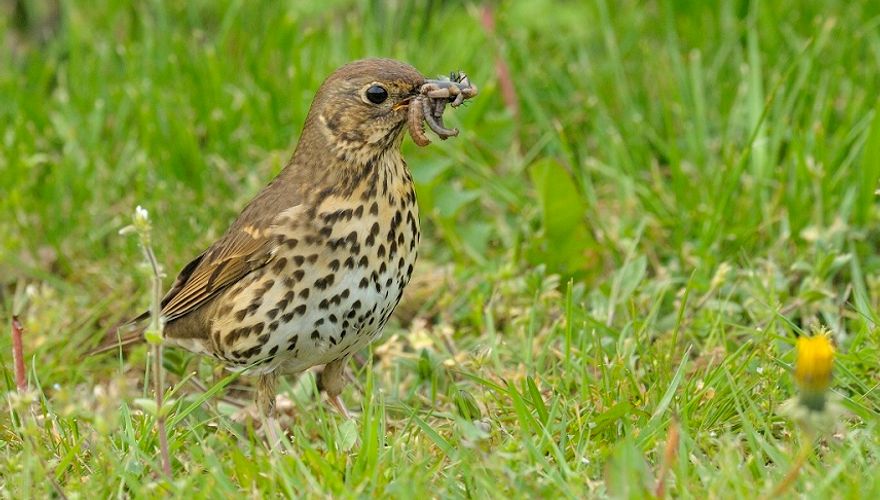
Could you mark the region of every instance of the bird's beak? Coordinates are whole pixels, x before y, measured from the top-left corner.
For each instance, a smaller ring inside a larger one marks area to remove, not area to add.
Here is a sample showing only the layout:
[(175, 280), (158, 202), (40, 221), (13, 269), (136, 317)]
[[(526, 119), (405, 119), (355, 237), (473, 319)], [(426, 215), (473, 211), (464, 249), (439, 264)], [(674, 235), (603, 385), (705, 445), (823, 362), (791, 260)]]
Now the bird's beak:
[(395, 104), (392, 108), (393, 111), (397, 111), (401, 109), (408, 108), (408, 106), (410, 102), (414, 97), (414, 96), (406, 99)]

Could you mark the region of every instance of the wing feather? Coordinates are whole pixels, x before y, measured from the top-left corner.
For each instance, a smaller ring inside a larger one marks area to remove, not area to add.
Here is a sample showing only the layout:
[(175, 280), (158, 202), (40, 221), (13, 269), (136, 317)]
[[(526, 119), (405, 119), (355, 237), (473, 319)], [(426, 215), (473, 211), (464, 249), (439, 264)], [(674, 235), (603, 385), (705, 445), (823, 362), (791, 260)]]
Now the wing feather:
[(274, 236), (280, 224), (303, 215), (303, 206), (299, 191), (278, 181), (293, 171), (285, 169), (248, 204), (226, 233), (200, 256), (185, 267), (164, 299), (162, 313), (166, 321), (171, 321), (191, 313), (210, 301), (222, 291), (271, 262), (279, 242)]
[(206, 303), (221, 291), (240, 280), (250, 273), (266, 265), (271, 261), (275, 244), (273, 239), (268, 237), (265, 231), (236, 230), (229, 233), (205, 252), (196, 267), (180, 286), (174, 286), (164, 302), (162, 313), (166, 321), (171, 321), (189, 313)]

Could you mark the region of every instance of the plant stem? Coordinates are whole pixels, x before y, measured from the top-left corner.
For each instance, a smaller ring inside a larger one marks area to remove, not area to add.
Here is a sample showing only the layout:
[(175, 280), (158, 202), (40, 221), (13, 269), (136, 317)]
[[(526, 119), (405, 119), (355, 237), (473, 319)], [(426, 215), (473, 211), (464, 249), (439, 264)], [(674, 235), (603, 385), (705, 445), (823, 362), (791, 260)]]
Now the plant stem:
[(12, 320), (12, 352), (16, 385), (19, 392), (25, 392), (27, 389), (27, 382), (25, 373), (25, 369), (23, 357), (23, 341), (22, 343), (23, 328), (19, 320), (17, 315), (13, 315)]
[[(163, 346), (161, 342), (155, 343), (151, 342), (153, 358), (154, 382), (157, 412), (156, 419), (163, 473), (170, 479), (172, 474), (163, 406), (164, 383), (162, 365)], [(147, 238), (142, 237), (141, 243), (146, 257), (152, 269), (152, 279), (153, 297), (151, 301), (151, 318), (148, 332), (159, 332), (160, 338), (162, 329), (160, 314), (161, 313), (162, 283), (158, 263)]]
[(803, 441), (800, 451), (795, 461), (781, 482), (776, 487), (770, 495), (766, 498), (770, 499), (779, 497), (795, 482), (812, 451), (813, 441), (813, 436), (806, 432), (806, 437)]
[(657, 477), (654, 493), (656, 498), (661, 499), (665, 498), (666, 488), (666, 479), (669, 471), (677, 457), (680, 437), (680, 425), (677, 417), (674, 417), (669, 427), (667, 434), (667, 439), (659, 471)]

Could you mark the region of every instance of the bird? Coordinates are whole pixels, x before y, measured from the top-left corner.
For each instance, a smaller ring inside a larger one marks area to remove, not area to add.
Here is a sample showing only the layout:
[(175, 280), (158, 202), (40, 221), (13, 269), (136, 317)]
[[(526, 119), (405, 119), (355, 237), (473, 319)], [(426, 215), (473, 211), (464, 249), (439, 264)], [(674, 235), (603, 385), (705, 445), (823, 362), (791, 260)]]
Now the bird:
[[(278, 374), (299, 372), (324, 364), (316, 384), (343, 415), (349, 415), (340, 395), (345, 385), (344, 371), (350, 357), (380, 335), (410, 280), (418, 254), (420, 235), (419, 213), (413, 178), (400, 150), (407, 127), (416, 144), (425, 145), (423, 119), (443, 140), (459, 132), (442, 126), (443, 105), (457, 105), (477, 92), (464, 75), (430, 81), (411, 65), (390, 59), (363, 59), (341, 66), (323, 82), (313, 100), (294, 153), (279, 174), (248, 203), (223, 235), (182, 269), (161, 302), (164, 343), (218, 360), (230, 369), (244, 369), (257, 377), (256, 405), (261, 415), (270, 420), (274, 415)], [(100, 352), (143, 340), (143, 327), (94, 350)], [(134, 326), (150, 317), (147, 312), (128, 322)]]

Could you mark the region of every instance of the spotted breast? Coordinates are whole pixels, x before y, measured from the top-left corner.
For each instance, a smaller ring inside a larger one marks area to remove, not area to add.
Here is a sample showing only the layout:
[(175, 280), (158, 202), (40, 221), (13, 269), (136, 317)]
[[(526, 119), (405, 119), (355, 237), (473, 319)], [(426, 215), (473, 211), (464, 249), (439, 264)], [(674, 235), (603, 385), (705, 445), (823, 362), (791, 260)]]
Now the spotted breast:
[(269, 261), (262, 268), (226, 291), (210, 314), (211, 335), (206, 339), (178, 339), (178, 344), (189, 349), (207, 353), (233, 366), (243, 367), (255, 365), (252, 370), (259, 374), (280, 368), (294, 372), (343, 358), (363, 347), (379, 334), (399, 301), (413, 271), (419, 239), (419, 216), (412, 179), (401, 156), (392, 150), (373, 163), (374, 172), (357, 185), (326, 196), (317, 195), (280, 213), (266, 235), (275, 242)]

